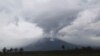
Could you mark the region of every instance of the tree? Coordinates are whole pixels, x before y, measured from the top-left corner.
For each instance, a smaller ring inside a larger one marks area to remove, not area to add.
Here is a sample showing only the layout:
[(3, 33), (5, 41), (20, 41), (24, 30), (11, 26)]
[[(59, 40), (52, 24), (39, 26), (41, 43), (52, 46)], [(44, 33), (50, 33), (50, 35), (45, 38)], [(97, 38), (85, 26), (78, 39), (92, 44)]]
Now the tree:
[(13, 48), (10, 48), (9, 52), (13, 52)]
[(62, 44), (62, 49), (65, 50), (65, 46), (63, 45)]
[(18, 52), (18, 49), (16, 48), (15, 47), (14, 52)]
[(6, 53), (7, 51), (6, 47), (5, 47), (2, 49), (3, 53)]
[(88, 46), (87, 49), (88, 51), (92, 51), (92, 47)]
[(25, 50), (22, 48), (20, 48), (19, 51), (22, 52)]

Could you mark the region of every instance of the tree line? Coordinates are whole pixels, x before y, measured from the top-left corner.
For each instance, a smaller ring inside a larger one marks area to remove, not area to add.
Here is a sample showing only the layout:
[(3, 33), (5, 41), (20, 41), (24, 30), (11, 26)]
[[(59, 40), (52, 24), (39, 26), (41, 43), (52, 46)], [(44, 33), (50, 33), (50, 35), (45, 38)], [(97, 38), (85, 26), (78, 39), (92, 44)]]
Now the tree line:
[(97, 52), (95, 53), (100, 52), (100, 48), (96, 48), (95, 46), (95, 48), (93, 47), (87, 46), (89, 47), (78, 47), (70, 49), (66, 49), (66, 46), (64, 45), (61, 46), (62, 50), (62, 51), (66, 51), (73, 52), (79, 52), (77, 53), (84, 52)]
[(3, 53), (8, 53), (19, 52), (24, 52), (24, 49), (22, 48), (13, 48), (7, 49), (5, 46), (2, 50)]

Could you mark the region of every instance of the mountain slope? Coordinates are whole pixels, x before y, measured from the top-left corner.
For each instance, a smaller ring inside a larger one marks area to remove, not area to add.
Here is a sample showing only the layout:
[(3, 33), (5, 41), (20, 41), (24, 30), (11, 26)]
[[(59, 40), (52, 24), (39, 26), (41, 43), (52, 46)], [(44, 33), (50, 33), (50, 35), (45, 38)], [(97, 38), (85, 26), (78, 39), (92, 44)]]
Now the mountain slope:
[(56, 39), (54, 41), (50, 41), (50, 39), (48, 38), (43, 38), (45, 39), (41, 40), (35, 44), (36, 45), (31, 44), (25, 47), (24, 49), (28, 51), (44, 51), (57, 50), (62, 50), (61, 46), (64, 45), (65, 47), (65, 49), (69, 49), (76, 48), (78, 46), (68, 43), (67, 43), (63, 41)]

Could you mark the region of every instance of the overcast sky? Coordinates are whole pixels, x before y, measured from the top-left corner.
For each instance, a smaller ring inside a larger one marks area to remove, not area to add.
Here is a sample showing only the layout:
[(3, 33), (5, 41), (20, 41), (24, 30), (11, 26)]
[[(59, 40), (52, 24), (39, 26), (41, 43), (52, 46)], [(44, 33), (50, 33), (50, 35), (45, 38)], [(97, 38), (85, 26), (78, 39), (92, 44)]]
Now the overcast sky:
[(88, 46), (100, 46), (100, 12), (100, 0), (0, 0), (0, 46), (1, 48), (6, 47), (10, 48), (13, 47), (20, 47), (27, 46), (28, 44), (37, 42), (40, 39), (44, 38), (48, 36), (51, 38), (51, 41), (54, 41), (54, 38), (57, 38), (63, 41), (79, 45)]

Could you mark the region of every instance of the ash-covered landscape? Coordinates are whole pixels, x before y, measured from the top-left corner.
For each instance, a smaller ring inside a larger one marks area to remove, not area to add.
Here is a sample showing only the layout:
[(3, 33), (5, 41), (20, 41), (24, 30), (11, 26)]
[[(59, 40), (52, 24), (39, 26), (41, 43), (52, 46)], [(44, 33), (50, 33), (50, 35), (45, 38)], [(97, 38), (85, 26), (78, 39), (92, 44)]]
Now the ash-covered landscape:
[(0, 0), (0, 56), (99, 56), (100, 50), (100, 11), (100, 1), (98, 0)]

